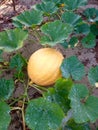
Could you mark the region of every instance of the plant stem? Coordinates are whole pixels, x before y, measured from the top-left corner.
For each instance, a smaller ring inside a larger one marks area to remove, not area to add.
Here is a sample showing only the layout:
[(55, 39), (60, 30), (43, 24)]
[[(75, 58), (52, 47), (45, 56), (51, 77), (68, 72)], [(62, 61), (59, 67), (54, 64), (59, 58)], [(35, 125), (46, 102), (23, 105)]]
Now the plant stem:
[[(11, 110), (21, 110), (22, 115), (23, 129), (24, 130), (26, 130), (25, 115), (24, 112), (25, 114), (24, 110), (25, 112), (25, 107), (26, 97), (28, 100), (29, 101), (28, 93), (27, 92), (29, 84), (29, 80), (27, 83), (27, 85), (26, 87), (24, 83), (25, 91), (23, 96), (22, 94), (23, 98), (23, 102), (22, 107), (12, 107)], [(21, 99), (19, 97), (17, 101)], [(13, 101), (16, 102), (16, 101), (17, 100)], [(22, 98), (22, 97), (21, 96), (21, 98)], [(10, 105), (11, 105), (11, 104), (10, 103)]]
[(41, 32), (38, 31), (41, 29), (37, 28), (36, 27), (36, 32), (39, 38), (41, 38)]
[(36, 38), (38, 42), (40, 42), (40, 38), (38, 32), (34, 29), (33, 28), (34, 35)]
[(9, 69), (9, 65), (5, 65), (4, 63), (2, 64), (0, 64), (0, 69), (5, 70)]
[(70, 109), (67, 114), (67, 116), (63, 119), (62, 124), (63, 129), (64, 127), (69, 120), (71, 119), (73, 115), (73, 111)]
[(22, 108), (20, 107), (13, 107), (12, 106), (11, 111), (16, 110), (21, 110), (22, 114), (23, 126), (23, 130), (27, 130), (25, 128), (26, 125), (25, 122), (24, 109), (24, 105), (25, 99), (24, 97), (23, 102)]
[(17, 99), (11, 98), (13, 99), (10, 99), (14, 101), (9, 104), (11, 106), (18, 101), (24, 97), (24, 95), (21, 96)]
[(34, 86), (44, 91), (46, 91), (48, 90), (44, 87), (39, 86), (35, 84), (33, 84)]
[(18, 107), (11, 107), (11, 111), (16, 110), (21, 110), (22, 112), (22, 108)]
[(26, 126), (25, 122), (25, 118), (24, 113), (25, 105), (24, 107), (25, 97), (23, 100), (22, 110), (22, 114), (23, 124), (23, 130), (27, 130), (25, 129), (26, 127), (24, 126)]
[(91, 86), (89, 90), (90, 90), (90, 94), (92, 94), (95, 88), (95, 86)]
[(56, 12), (57, 17), (61, 20), (61, 16), (57, 13)]
[(23, 94), (27, 97), (28, 103), (30, 101), (28, 95), (28, 91), (27, 93), (29, 85), (29, 80), (28, 78), (27, 84), (25, 88), (25, 93)]
[(39, 89), (33, 85), (30, 85), (30, 87), (32, 87), (36, 89), (42, 96), (43, 94), (43, 92)]

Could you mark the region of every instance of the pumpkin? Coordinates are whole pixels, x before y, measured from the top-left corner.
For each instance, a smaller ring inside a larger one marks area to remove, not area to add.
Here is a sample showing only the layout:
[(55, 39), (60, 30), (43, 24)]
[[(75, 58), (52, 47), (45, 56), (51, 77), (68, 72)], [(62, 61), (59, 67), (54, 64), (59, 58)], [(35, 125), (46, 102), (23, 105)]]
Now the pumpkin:
[(55, 49), (51, 48), (42, 48), (38, 50), (33, 53), (30, 58), (28, 62), (27, 71), (28, 71), (28, 75), (32, 81), (34, 83), (38, 85), (46, 86), (51, 85), (56, 82), (56, 80), (62, 76), (61, 74), (60, 67), (61, 64), (64, 57), (63, 56), (60, 52)]

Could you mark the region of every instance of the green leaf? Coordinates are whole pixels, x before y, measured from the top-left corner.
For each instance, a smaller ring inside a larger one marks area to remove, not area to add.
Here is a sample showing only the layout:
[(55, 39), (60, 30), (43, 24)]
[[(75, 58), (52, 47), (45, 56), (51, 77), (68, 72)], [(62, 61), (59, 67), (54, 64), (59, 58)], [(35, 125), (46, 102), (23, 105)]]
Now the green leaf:
[(75, 27), (75, 32), (79, 34), (82, 34), (87, 35), (90, 31), (90, 27), (87, 23), (83, 23), (83, 22), (79, 24)]
[(4, 102), (0, 102), (0, 130), (8, 130), (8, 126), (9, 126), (11, 120), (10, 113), (10, 107)]
[(60, 0), (60, 2), (62, 5), (65, 1), (66, 0)]
[(0, 62), (3, 62), (3, 56), (2, 58), (3, 50), (0, 50)]
[(22, 71), (25, 66), (26, 68), (27, 63), (25, 58), (20, 54), (17, 54), (11, 58), (9, 65), (11, 69), (15, 69), (14, 68), (16, 69), (16, 73), (14, 74), (15, 78), (19, 78), (17, 79), (23, 80), (25, 75), (24, 75), (23, 71)]
[(23, 71), (22, 70), (17, 72), (14, 74), (15, 79), (17, 79), (21, 81), (23, 80), (24, 82), (25, 75)]
[(64, 46), (62, 47), (66, 49), (67, 47), (68, 49), (68, 45), (69, 45), (67, 41), (65, 40), (61, 42), (60, 45)]
[(73, 48), (77, 46), (79, 41), (77, 37), (73, 36), (74, 37), (71, 37), (69, 41), (67, 41), (65, 40), (60, 43), (60, 45), (62, 45), (65, 49), (68, 48)]
[(73, 86), (69, 94), (69, 98), (71, 101), (71, 107), (73, 111), (73, 117), (76, 123), (84, 123), (88, 121), (93, 122), (97, 121), (95, 120), (98, 119), (98, 97), (93, 96), (89, 96), (89, 92), (86, 86), (82, 84), (76, 84), (74, 85)]
[(70, 25), (66, 23), (66, 24), (61, 22), (60, 20), (55, 20), (57, 21), (47, 23), (42, 26), (41, 29), (41, 30), (45, 35), (46, 36), (42, 37), (41, 42), (43, 44), (48, 44), (52, 46), (57, 45), (55, 44), (62, 42), (65, 38), (66, 40), (71, 33), (72, 33), (73, 27)]
[(94, 8), (87, 8), (83, 13), (83, 14), (87, 19), (87, 20), (91, 22), (95, 22), (98, 21), (98, 10)]
[(47, 2), (43, 2), (39, 4), (36, 5), (36, 10), (37, 8), (40, 12), (41, 11), (46, 14), (51, 14), (56, 13), (58, 9), (54, 2), (49, 1)]
[(23, 45), (23, 41), (27, 38), (28, 34), (28, 32), (26, 31), (21, 30), (21, 29), (16, 28), (12, 30), (8, 30), (1, 32), (0, 33), (0, 49), (4, 49), (2, 50), (9, 52), (14, 51), (22, 47)]
[(63, 77), (68, 78), (72, 76), (73, 79), (76, 80), (81, 80), (85, 74), (85, 72), (84, 65), (80, 62), (76, 56), (71, 56), (71, 57), (64, 59), (61, 66), (61, 70)]
[(78, 43), (78, 38), (76, 37), (71, 37), (70, 41), (69, 42), (69, 47), (73, 47), (72, 48), (76, 46)]
[(84, 124), (80, 124), (74, 123), (76, 122), (72, 119), (68, 121), (66, 127), (65, 125), (65, 130), (91, 130), (89, 126), (90, 125), (86, 123)]
[(64, 114), (62, 110), (57, 104), (53, 103), (52, 103), (48, 101), (43, 98), (37, 98), (39, 99), (31, 100), (29, 103), (27, 107), (26, 112), (25, 119), (27, 124), (30, 129), (35, 130), (55, 130), (59, 129), (60, 125), (61, 127), (62, 119), (64, 118)]
[[(13, 25), (16, 27), (18, 27), (22, 29), (24, 25), (18, 21), (14, 20), (13, 21)], [(13, 19), (14, 19), (14, 18), (13, 17)]]
[(64, 13), (63, 13), (62, 17), (62, 21), (65, 21), (63, 22), (68, 23), (74, 26), (75, 26), (82, 21), (81, 16), (78, 15), (73, 12), (69, 11), (68, 11)]
[[(60, 0), (50, 0), (50, 2), (54, 2), (55, 4), (59, 4)], [(49, 2), (49, 0), (41, 0), (44, 2)]]
[(14, 81), (12, 79), (8, 80), (4, 79), (0, 79), (0, 100), (5, 100), (9, 99), (9, 98), (13, 92), (14, 88)]
[(24, 26), (29, 27), (37, 25), (40, 25), (43, 20), (43, 16), (41, 15), (44, 14), (40, 11), (36, 10), (32, 10), (28, 11), (25, 11), (19, 15), (12, 18), (13, 20), (13, 24), (17, 27), (19, 27)]
[(65, 5), (65, 9), (70, 10), (74, 10), (80, 7), (81, 6), (85, 6), (87, 4), (87, 0), (64, 0)]
[(94, 35), (91, 33), (88, 34), (88, 35), (83, 38), (81, 42), (83, 46), (83, 47), (88, 48), (93, 48), (96, 44), (96, 39), (95, 35)]
[(91, 25), (90, 28), (91, 32), (95, 35), (98, 35), (98, 20), (97, 22)]
[(90, 68), (90, 69), (88, 73), (88, 78), (90, 83), (95, 86), (95, 83), (98, 83), (98, 66)]
[(10, 63), (10, 67), (11, 69), (16, 68), (16, 69), (18, 72), (21, 71), (24, 66), (26, 66), (26, 59), (25, 61), (24, 56), (23, 58), (21, 54), (17, 54), (11, 58)]
[(62, 78), (58, 80), (57, 81), (54, 86), (54, 88), (50, 88), (47, 90), (49, 91), (44, 94), (47, 100), (58, 104), (59, 106), (60, 104), (60, 106), (63, 110), (65, 113), (70, 109), (70, 100), (69, 102), (68, 95), (70, 90), (73, 84), (72, 80), (70, 79), (64, 79)]

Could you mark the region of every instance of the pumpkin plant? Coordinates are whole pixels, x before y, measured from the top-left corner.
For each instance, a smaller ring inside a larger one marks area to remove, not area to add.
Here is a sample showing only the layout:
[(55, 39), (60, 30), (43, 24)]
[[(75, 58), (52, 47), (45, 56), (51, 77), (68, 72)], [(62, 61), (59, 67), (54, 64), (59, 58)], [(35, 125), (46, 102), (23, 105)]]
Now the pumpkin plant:
[[(98, 118), (98, 97), (93, 95), (93, 89), (97, 88), (98, 80), (98, 66), (90, 68), (88, 73), (85, 72), (85, 67), (81, 61), (79, 60), (77, 56), (65, 57), (63, 55), (60, 51), (56, 49), (57, 45), (63, 46), (64, 49), (80, 46), (87, 48), (91, 48), (95, 47), (96, 43), (96, 37), (98, 34), (97, 23), (98, 25), (98, 9), (91, 8), (84, 10), (82, 14), (77, 13), (79, 8), (87, 4), (87, 0), (51, 0), (42, 0), (42, 2), (33, 6), (31, 10), (25, 11), (19, 15), (12, 18), (13, 24), (15, 28), (7, 30), (0, 32), (0, 70), (2, 74), (5, 69), (15, 69), (15, 75), (10, 79), (1, 78), (0, 81), (0, 130), (7, 130), (11, 120), (10, 112), (17, 110), (21, 111), (22, 118), (23, 122), (23, 129), (26, 130), (26, 125), (32, 130), (89, 130), (91, 129), (89, 125), (90, 123), (94, 123)], [(25, 59), (21, 54), (17, 52), (23, 46), (24, 40), (27, 40), (28, 35), (34, 35), (32, 40), (35, 44), (37, 42), (42, 45), (42, 48), (34, 52), (30, 57), (30, 59)], [(12, 95), (14, 91), (15, 87), (17, 81), (22, 83), (25, 89), (23, 95), (17, 99), (13, 99)], [(31, 86), (38, 91), (42, 95), (35, 99), (29, 99), (28, 91)], [(2, 58), (3, 52), (10, 53), (15, 51), (16, 53), (6, 65), (6, 60)], [(89, 81), (91, 84), (90, 90), (86, 85), (78, 83), (85, 75), (87, 76)], [(29, 78), (28, 82), (24, 73), (24, 68), (28, 73)], [(21, 100), (22, 102), (21, 106), (14, 106), (14, 104)]]

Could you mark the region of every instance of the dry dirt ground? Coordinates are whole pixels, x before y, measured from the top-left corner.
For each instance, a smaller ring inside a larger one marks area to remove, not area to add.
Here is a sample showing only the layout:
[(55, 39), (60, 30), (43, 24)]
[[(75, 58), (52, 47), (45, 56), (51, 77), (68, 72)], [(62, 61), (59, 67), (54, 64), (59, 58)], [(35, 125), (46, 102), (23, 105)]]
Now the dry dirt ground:
[[(13, 28), (13, 26), (11, 23), (11, 18), (16, 15), (17, 15), (21, 12), (25, 10), (29, 9), (36, 3), (40, 2), (40, 0), (16, 0), (15, 3), (15, 10), (14, 12), (12, 1), (10, 0), (5, 0), (6, 2), (1, 4), (0, 7), (0, 31), (2, 31), (9, 28)], [(65, 57), (70, 57), (68, 56), (74, 55), (78, 56), (78, 57), (82, 63), (84, 63), (86, 71), (87, 73), (90, 67), (98, 65), (98, 42), (96, 39), (97, 44), (95, 48), (91, 49), (84, 49), (81, 47), (80, 47), (73, 49), (66, 49), (66, 50), (62, 48), (62, 47), (58, 45), (56, 48), (62, 52)], [(39, 43), (35, 43), (31, 42), (32, 36), (29, 36), (29, 39), (25, 41), (23, 48), (17, 51), (19, 52), (25, 57), (28, 59), (33, 52), (42, 47)], [(12, 120), (8, 130), (23, 130), (22, 125), (21, 115), (20, 111), (14, 111), (11, 113), (12, 119)], [(19, 82), (15, 85), (17, 86), (13, 94), (13, 98), (17, 98), (22, 95), (24, 91), (23, 84)], [(35, 98), (39, 96), (39, 93), (35, 90), (31, 88), (28, 91), (30, 99), (31, 98)], [(90, 0), (86, 8), (91, 7), (93, 7), (98, 8), (98, 0)], [(6, 71), (5, 71), (0, 77), (7, 77), (5, 78), (13, 77), (14, 71), (10, 70)], [(12, 52), (14, 53), (4, 53), (4, 56), (3, 56), (6, 61), (9, 61), (11, 58), (16, 52)], [(86, 75), (81, 82), (87, 85), (87, 86), (91, 86), (90, 85), (88, 81)], [(96, 130), (97, 126), (98, 128), (98, 124), (97, 122), (92, 126), (92, 130)], [(97, 87), (94, 91), (94, 95), (98, 96), (98, 90)], [(26, 130), (29, 130), (27, 127)], [(17, 105), (16, 103), (15, 105)]]

